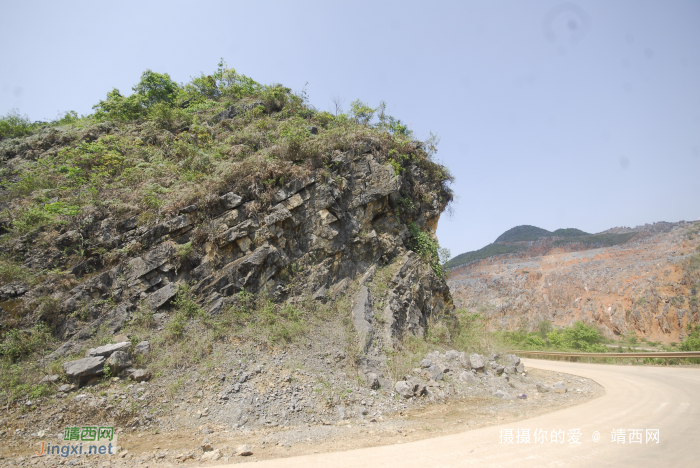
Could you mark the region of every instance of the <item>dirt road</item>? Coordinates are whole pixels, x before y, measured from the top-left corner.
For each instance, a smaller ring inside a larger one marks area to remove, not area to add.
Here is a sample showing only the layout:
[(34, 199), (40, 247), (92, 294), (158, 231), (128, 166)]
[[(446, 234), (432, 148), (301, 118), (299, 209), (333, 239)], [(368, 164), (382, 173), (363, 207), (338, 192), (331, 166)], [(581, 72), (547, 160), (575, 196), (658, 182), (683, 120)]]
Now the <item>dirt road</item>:
[[(606, 395), (584, 404), (518, 422), (483, 428), (452, 435), (403, 444), (258, 462), (257, 467), (396, 467), (407, 468), (412, 467), (513, 466), (519, 468), (549, 466), (587, 466), (682, 467), (699, 465), (700, 419), (700, 368), (617, 366), (560, 362), (528, 359), (524, 361), (526, 366), (579, 375), (593, 379), (605, 387)], [(535, 443), (536, 429), (546, 432), (547, 442)], [(658, 430), (658, 442), (648, 439), (654, 432), (646, 430)], [(529, 443), (524, 441), (524, 430), (529, 430)], [(600, 441), (594, 441), (595, 430), (600, 433)], [(613, 430), (619, 431), (613, 443)]]

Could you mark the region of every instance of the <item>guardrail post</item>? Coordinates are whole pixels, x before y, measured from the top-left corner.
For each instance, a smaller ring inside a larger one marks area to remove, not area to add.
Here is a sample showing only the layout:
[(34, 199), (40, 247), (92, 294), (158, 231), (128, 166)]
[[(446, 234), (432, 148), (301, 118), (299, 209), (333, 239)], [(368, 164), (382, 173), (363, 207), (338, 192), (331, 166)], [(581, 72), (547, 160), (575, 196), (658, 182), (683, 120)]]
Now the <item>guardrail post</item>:
[(669, 364), (668, 358), (664, 358), (665, 360), (665, 365), (668, 366)]

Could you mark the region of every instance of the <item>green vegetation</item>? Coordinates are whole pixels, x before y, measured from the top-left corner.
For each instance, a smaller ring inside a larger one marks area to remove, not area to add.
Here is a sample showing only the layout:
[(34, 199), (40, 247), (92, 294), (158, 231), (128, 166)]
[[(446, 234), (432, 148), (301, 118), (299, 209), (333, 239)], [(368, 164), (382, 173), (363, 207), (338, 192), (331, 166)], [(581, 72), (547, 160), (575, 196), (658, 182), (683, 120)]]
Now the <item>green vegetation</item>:
[(529, 225), (520, 225), (506, 231), (495, 240), (496, 243), (505, 242), (534, 241), (542, 237), (548, 237), (553, 236), (551, 232), (544, 229)]
[(603, 247), (606, 246), (613, 246), (623, 244), (627, 242), (637, 235), (637, 232), (628, 232), (630, 233), (614, 234), (596, 234), (577, 237), (570, 237), (566, 239), (559, 239), (554, 242), (555, 247), (565, 244), (577, 243), (589, 246)]
[(0, 117), (0, 140), (7, 138), (13, 138), (25, 136), (31, 134), (37, 125), (31, 122), (28, 117), (22, 115), (15, 109), (13, 109), (4, 116)]
[(437, 241), (432, 239), (431, 235), (411, 221), (408, 225), (411, 237), (408, 242), (408, 247), (419, 255), (424, 261), (430, 265), (434, 273), (440, 278), (446, 278), (446, 271), (442, 264), (450, 257), (449, 250), (440, 248)]
[(513, 253), (517, 253), (523, 250), (522, 246), (514, 245), (510, 245), (496, 244), (494, 243), (476, 251), (468, 252), (459, 255), (449, 260), (445, 265), (446, 268), (451, 268), (476, 260), (485, 259), (497, 255)]
[(694, 327), (688, 324), (688, 329), (689, 333), (688, 335), (679, 346), (680, 351), (700, 351), (700, 325), (695, 325)]
[(591, 235), (579, 229), (573, 228), (561, 228), (552, 232), (552, 236), (561, 237), (577, 237)]
[(514, 349), (571, 351), (594, 352), (606, 352), (607, 348), (602, 344), (603, 338), (596, 329), (577, 320), (572, 326), (561, 329), (553, 329), (549, 332), (547, 324), (540, 323), (538, 331), (529, 333), (524, 330), (513, 332), (500, 332), (501, 336), (507, 345)]
[[(76, 226), (83, 214), (98, 210), (118, 219), (139, 214), (139, 225), (151, 225), (183, 207), (195, 203), (205, 204), (208, 196), (233, 190), (243, 196), (253, 194), (263, 210), (281, 185), (293, 178), (305, 176), (316, 170), (332, 170), (332, 156), (370, 142), (374, 152), (400, 174), (408, 164), (418, 164), (439, 188), (422, 187), (422, 192), (403, 196), (437, 198), (444, 206), (453, 198), (448, 186), (453, 178), (446, 169), (432, 161), (438, 137), (433, 136), (425, 142), (416, 142), (406, 124), (386, 113), (385, 102), (374, 108), (356, 99), (347, 113), (330, 114), (310, 107), (305, 91), (296, 93), (278, 84), (264, 85), (230, 68), (222, 61), (214, 74), (193, 77), (189, 83), (177, 84), (168, 74), (145, 71), (129, 96), (114, 89), (94, 107), (95, 113), (79, 118), (74, 112), (43, 126), (35, 125), (14, 113), (3, 118), (3, 151), (13, 154), (24, 151), (21, 141), (12, 137), (36, 133), (38, 158), (27, 159), (19, 174), (19, 181), (8, 185), (3, 201), (12, 201), (6, 214), (12, 221), (9, 239), (65, 222)], [(60, 138), (43, 127), (58, 126), (62, 132)], [(42, 139), (48, 139), (52, 151), (44, 151)], [(231, 110), (229, 118), (220, 118), (224, 110)]]
[(635, 236), (636, 232), (620, 234), (589, 234), (579, 229), (573, 228), (558, 229), (552, 232), (530, 225), (521, 225), (510, 229), (499, 236), (494, 243), (486, 246), (481, 249), (461, 254), (451, 259), (444, 265), (448, 268), (453, 268), (471, 261), (485, 259), (497, 255), (516, 253), (526, 250), (526, 246), (507, 244), (507, 243), (536, 241), (541, 238), (554, 237), (559, 238), (553, 242), (554, 247), (569, 244), (583, 244), (589, 247), (613, 246), (627, 242)]

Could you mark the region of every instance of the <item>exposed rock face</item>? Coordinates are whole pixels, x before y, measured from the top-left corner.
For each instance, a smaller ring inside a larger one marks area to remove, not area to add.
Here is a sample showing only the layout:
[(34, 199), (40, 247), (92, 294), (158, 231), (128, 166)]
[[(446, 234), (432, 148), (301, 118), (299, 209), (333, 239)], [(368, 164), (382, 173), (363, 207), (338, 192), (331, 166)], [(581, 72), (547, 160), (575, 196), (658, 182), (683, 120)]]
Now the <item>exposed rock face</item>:
[[(687, 267), (700, 245), (697, 223), (661, 223), (633, 228), (642, 234), (624, 245), (580, 251), (549, 250), (546, 255), (513, 255), (489, 258), (452, 271), (448, 281), (457, 306), (480, 311), (489, 321), (490, 328), (496, 330), (516, 330), (522, 327), (534, 332), (541, 320), (548, 320), (556, 326), (567, 326), (578, 320), (597, 328), (608, 338), (630, 334), (664, 342), (680, 341), (684, 338), (688, 325), (697, 324), (700, 320), (697, 297), (700, 281), (700, 269)], [(625, 232), (621, 227), (609, 232)]]
[[(453, 196), (438, 179), (426, 172), (418, 162), (411, 163), (398, 174), (370, 141), (355, 150), (336, 154), (329, 165), (331, 171), (321, 170), (305, 178), (292, 180), (276, 192), (267, 206), (258, 200), (231, 192), (210, 198), (206, 206), (189, 205), (154, 227), (137, 227), (136, 219), (95, 221), (81, 230), (66, 232), (57, 239), (64, 243), (82, 242), (88, 259), (71, 269), (79, 284), (60, 296), (59, 312), (45, 318), (68, 343), (60, 349), (73, 350), (100, 329), (117, 334), (139, 307), (156, 310), (167, 306), (185, 282), (210, 314), (218, 314), (233, 302), (232, 296), (242, 290), (254, 293), (266, 292), (274, 301), (299, 301), (310, 296), (322, 301), (333, 300), (359, 283), (359, 291), (353, 295), (353, 322), (363, 341), (364, 356), (359, 364), (373, 386), (387, 383), (381, 369), (385, 361), (384, 350), (406, 334), (423, 335), (432, 316), (449, 315), (453, 309), (448, 286), (425, 261), (406, 247), (411, 235), (407, 225), (412, 222), (433, 235), (440, 215)], [(106, 269), (102, 252), (116, 249), (133, 255)], [(131, 344), (127, 342), (105, 350), (90, 350), (89, 356), (107, 356)], [(88, 321), (82, 321), (73, 313), (80, 308), (87, 311)], [(33, 251), (24, 252), (31, 264)], [(138, 345), (135, 355), (148, 349)], [(86, 271), (98, 272), (83, 280)]]

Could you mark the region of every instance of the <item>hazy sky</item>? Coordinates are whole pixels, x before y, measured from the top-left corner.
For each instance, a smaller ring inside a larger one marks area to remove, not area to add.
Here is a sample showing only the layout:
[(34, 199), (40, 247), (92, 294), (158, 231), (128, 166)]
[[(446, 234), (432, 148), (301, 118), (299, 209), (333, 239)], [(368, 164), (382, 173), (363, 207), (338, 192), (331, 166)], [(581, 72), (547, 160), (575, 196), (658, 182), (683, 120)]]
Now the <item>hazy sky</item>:
[(127, 94), (145, 69), (168, 73), (181, 83), (201, 72), (213, 72), (221, 56), (238, 71), (264, 83), (280, 83), (299, 91), (306, 86), (312, 103), (319, 109), (330, 109), (333, 94), (344, 98), (346, 104), (357, 98), (374, 105), (385, 99), (392, 114), (410, 123), (417, 136), (426, 138), (431, 130), (441, 137), (437, 159), (445, 163), (456, 177), (454, 214), (439, 221), (438, 237), (454, 255), (482, 247), (516, 224), (531, 224), (548, 229), (573, 226), (590, 232), (657, 221), (700, 220), (700, 1), (631, 1), (563, 2), (552, 1), (408, 2), (359, 1), (137, 2), (13, 2), (5, 0), (0, 5), (0, 115), (15, 107), (34, 120), (55, 118), (59, 111), (75, 110), (84, 115), (114, 86)]

